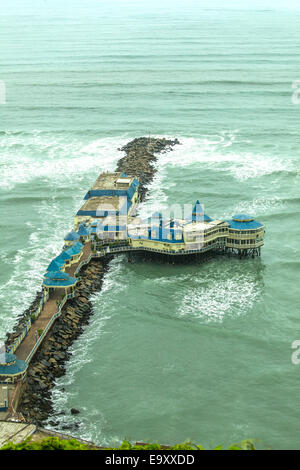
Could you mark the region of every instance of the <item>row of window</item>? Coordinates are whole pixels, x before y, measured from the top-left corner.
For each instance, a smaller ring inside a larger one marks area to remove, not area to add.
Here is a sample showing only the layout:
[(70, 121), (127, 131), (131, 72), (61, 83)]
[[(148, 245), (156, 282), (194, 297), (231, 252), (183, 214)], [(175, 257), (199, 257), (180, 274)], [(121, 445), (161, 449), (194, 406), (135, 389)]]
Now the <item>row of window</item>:
[(254, 233), (262, 231), (262, 228), (257, 228), (259, 229), (247, 230), (241, 230), (243, 231), (233, 230), (229, 229), (229, 233), (236, 234), (254, 234)]
[(231, 244), (235, 244), (240, 245), (240, 244), (245, 245), (255, 244), (256, 242), (257, 241), (253, 239), (241, 240), (231, 239), (227, 239), (227, 243)]

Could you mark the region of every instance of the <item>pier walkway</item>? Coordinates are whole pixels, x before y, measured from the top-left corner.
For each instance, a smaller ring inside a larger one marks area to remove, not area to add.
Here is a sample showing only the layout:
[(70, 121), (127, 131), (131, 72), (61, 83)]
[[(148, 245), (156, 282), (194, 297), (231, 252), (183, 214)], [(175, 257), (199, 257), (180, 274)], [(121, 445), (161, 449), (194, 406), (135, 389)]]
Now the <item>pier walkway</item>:
[[(45, 330), (49, 323), (53, 322), (58, 312), (58, 308), (57, 301), (62, 299), (64, 292), (64, 288), (57, 288), (52, 292), (50, 293), (48, 301), (44, 305), (42, 310), (38, 317), (30, 329), (27, 335), (17, 349), (15, 353), (18, 358), (27, 362), (36, 345), (36, 330)], [(73, 276), (79, 267), (87, 262), (91, 254), (91, 243), (89, 242), (83, 247), (83, 254), (79, 262), (66, 269), (67, 273)]]

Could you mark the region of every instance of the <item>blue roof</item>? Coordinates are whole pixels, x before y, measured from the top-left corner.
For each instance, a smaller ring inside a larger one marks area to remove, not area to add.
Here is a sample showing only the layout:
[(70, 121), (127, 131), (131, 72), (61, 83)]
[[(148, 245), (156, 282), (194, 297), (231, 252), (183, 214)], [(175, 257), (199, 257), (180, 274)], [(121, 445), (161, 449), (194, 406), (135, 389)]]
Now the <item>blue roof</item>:
[(25, 362), (25, 361), (20, 360), (16, 359), (16, 361), (14, 364), (10, 365), (0, 365), (0, 375), (5, 375), (3, 376), (9, 375), (13, 375), (24, 372), (25, 371), (27, 366)]
[(76, 255), (80, 253), (83, 247), (84, 246), (80, 243), (76, 243), (68, 249), (66, 251), (67, 254), (72, 256)]
[[(111, 196), (126, 196), (129, 203), (131, 200), (139, 185), (139, 181), (135, 178), (134, 178), (130, 186), (127, 190), (121, 189), (92, 189), (88, 191), (84, 198), (84, 200), (86, 200), (92, 197)], [(85, 214), (78, 213), (78, 215), (83, 215)]]
[(83, 225), (85, 224), (81, 224), (78, 230), (78, 235), (81, 236), (88, 236), (90, 232), (90, 229), (88, 229)]
[(71, 259), (72, 255), (69, 251), (70, 250), (65, 250), (67, 251), (63, 251), (57, 256), (56, 260), (61, 260), (65, 262), (67, 260)]
[(8, 365), (16, 362), (17, 357), (13, 354), (12, 354), (5, 352), (4, 354), (0, 354), (0, 365)]
[(199, 201), (200, 200), (197, 200), (193, 209), (193, 214), (203, 214), (204, 212), (204, 210), (202, 206)]
[(188, 216), (187, 220), (191, 220), (196, 222), (199, 221), (205, 221), (210, 222), (212, 219), (207, 215), (204, 212), (203, 206), (200, 204), (199, 200), (197, 200), (193, 209), (192, 216)]
[(56, 258), (53, 260), (52, 260), (47, 269), (47, 271), (59, 271), (62, 267), (65, 264), (63, 260), (60, 260)]
[(84, 245), (82, 243), (78, 242), (76, 242), (73, 246), (72, 244), (72, 248), (80, 249), (80, 250), (82, 249)]
[(252, 219), (251, 221), (247, 222), (239, 222), (235, 220), (230, 220), (226, 221), (229, 223), (229, 228), (236, 230), (254, 230), (264, 226), (263, 225), (263, 224), (259, 222)]
[(45, 278), (50, 279), (69, 279), (70, 275), (67, 273), (60, 271), (48, 271), (44, 276)]
[(45, 279), (43, 283), (44, 286), (49, 287), (69, 287), (75, 285), (77, 281), (77, 279), (70, 276), (68, 277), (70, 278), (62, 280), (52, 279)]
[(71, 241), (78, 240), (79, 238), (79, 236), (77, 232), (73, 231), (69, 232), (71, 233), (68, 233), (64, 239), (66, 241)]

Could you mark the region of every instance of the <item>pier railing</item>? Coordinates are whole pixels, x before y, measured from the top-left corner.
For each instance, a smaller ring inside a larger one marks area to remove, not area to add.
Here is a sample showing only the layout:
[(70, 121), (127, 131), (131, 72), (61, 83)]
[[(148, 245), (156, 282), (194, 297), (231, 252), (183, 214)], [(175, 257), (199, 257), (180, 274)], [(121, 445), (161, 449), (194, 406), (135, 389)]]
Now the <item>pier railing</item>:
[(218, 242), (196, 250), (165, 250), (143, 246), (136, 247), (128, 246), (112, 247), (108, 247), (101, 251), (96, 253), (91, 257), (101, 257), (110, 254), (126, 252), (139, 251), (149, 251), (163, 254), (172, 255), (180, 255), (193, 254), (202, 253), (209, 250), (213, 248), (219, 248), (223, 246), (221, 243)]
[(31, 316), (25, 325), (24, 328), (21, 333), (16, 339), (12, 345), (8, 350), (7, 352), (11, 354), (13, 354), (27, 335), (33, 323), (32, 318), (33, 316), (36, 319), (42, 310), (45, 303), (44, 298), (45, 297), (43, 297), (40, 302), (38, 307), (37, 308), (31, 315)]
[(31, 319), (29, 319), (20, 335), (18, 336), (12, 345), (8, 350), (7, 352), (11, 354), (13, 354), (19, 346), (28, 333), (28, 332), (30, 329), (32, 324)]
[(72, 298), (68, 296), (70, 296), (75, 297), (75, 292), (74, 295), (72, 294), (65, 295), (60, 304), (59, 305), (58, 310), (52, 317), (49, 321), (48, 323), (43, 330), (43, 331), (39, 337), (27, 358), (25, 360), (26, 364), (28, 365), (33, 356), (41, 343), (46, 335), (50, 329), (55, 320), (60, 316), (61, 316), (62, 310), (62, 309), (68, 298)]

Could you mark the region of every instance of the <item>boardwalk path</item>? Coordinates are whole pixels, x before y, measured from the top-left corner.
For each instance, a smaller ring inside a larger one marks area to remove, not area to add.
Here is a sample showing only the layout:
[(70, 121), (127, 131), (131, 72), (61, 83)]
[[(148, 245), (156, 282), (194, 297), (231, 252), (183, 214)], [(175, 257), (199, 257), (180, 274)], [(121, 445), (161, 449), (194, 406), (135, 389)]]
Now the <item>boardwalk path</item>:
[[(45, 304), (39, 316), (32, 326), (27, 335), (23, 341), (17, 349), (15, 353), (19, 359), (24, 360), (28, 357), (34, 346), (36, 342), (35, 337), (35, 331), (40, 329), (44, 329), (51, 319), (58, 311), (57, 300), (61, 299), (62, 296), (65, 292), (63, 288), (56, 288), (50, 295), (48, 300)], [(91, 253), (91, 243), (89, 242), (84, 246), (83, 250), (83, 254), (79, 262), (64, 270), (73, 277), (78, 266), (82, 261), (87, 259)]]

